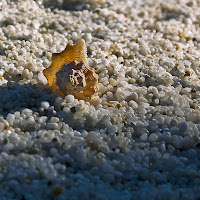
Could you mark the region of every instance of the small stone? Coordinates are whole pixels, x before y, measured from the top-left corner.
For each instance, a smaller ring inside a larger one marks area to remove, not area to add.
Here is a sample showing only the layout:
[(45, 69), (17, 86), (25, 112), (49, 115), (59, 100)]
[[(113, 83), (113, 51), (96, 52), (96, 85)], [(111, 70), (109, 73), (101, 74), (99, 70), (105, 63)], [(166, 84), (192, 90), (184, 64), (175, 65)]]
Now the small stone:
[(48, 129), (57, 129), (58, 128), (58, 124), (56, 123), (48, 123), (47, 126)]
[(124, 62), (124, 61), (123, 57), (118, 57), (118, 62), (120, 63)]
[(138, 108), (138, 104), (133, 100), (132, 99), (129, 103), (129, 104), (133, 109), (137, 109)]
[(15, 115), (13, 114), (11, 114), (9, 113), (6, 118), (6, 119), (8, 122), (10, 126), (12, 126), (15, 119)]
[(50, 121), (53, 123), (58, 123), (59, 122), (59, 118), (55, 117), (52, 117)]
[(92, 40), (92, 34), (90, 33), (86, 33), (83, 37), (86, 41), (86, 42), (90, 43)]
[(140, 137), (140, 139), (144, 141), (147, 140), (148, 137), (147, 133), (143, 133)]
[(158, 138), (158, 137), (155, 133), (151, 133), (153, 134), (150, 134), (149, 139), (152, 143), (153, 142), (157, 140)]
[(25, 66), (26, 62), (23, 60), (19, 60), (18, 62), (18, 66)]
[(49, 102), (45, 101), (42, 101), (41, 103), (41, 107), (45, 109), (46, 111), (48, 109), (50, 105)]
[(32, 125), (36, 123), (34, 117), (32, 116), (30, 116), (27, 121), (28, 124), (32, 124)]
[(47, 82), (47, 80), (43, 73), (42, 72), (38, 74), (38, 77), (39, 81), (40, 81), (44, 84), (48, 83)]
[(184, 132), (186, 131), (188, 127), (187, 122), (184, 121), (184, 122), (179, 123), (178, 125), (179, 131), (183, 133)]
[(27, 108), (23, 110), (22, 113), (23, 114), (27, 117), (30, 117), (32, 115), (33, 111), (31, 109), (27, 109)]
[(109, 134), (110, 133), (116, 133), (118, 129), (119, 128), (115, 125), (112, 125), (108, 127)]
[(5, 125), (3, 124), (5, 123), (0, 122), (0, 131), (2, 131), (3, 130)]
[(67, 95), (65, 98), (66, 102), (69, 103), (73, 103), (74, 101), (74, 96), (72, 95)]
[(95, 106), (99, 105), (102, 101), (100, 97), (99, 96), (95, 96), (91, 99), (90, 103)]

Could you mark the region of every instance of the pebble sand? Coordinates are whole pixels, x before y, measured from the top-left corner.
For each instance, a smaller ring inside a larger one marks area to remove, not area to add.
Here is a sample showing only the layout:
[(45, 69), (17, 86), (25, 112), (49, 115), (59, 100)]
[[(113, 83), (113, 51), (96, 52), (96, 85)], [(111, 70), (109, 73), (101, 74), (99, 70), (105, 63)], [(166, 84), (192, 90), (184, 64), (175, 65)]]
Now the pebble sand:
[[(7, 200), (152, 200), (190, 200), (199, 199), (200, 175), (200, 62), (200, 1), (196, 0), (107, 0), (17, 0), (0, 0), (0, 7), (0, 187), (0, 200)], [(75, 43), (82, 38), (86, 41), (89, 65), (94, 68), (99, 77), (99, 91), (90, 102), (79, 101), (70, 94), (63, 99), (50, 91), (42, 71), (50, 66), (52, 53), (63, 51), (69, 39)]]

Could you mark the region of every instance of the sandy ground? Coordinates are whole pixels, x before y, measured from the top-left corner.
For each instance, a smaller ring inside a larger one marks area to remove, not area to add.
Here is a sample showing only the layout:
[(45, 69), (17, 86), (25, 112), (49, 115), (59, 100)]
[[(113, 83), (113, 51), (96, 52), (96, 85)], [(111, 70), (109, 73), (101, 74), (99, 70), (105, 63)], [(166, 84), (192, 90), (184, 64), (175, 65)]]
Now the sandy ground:
[[(115, 0), (111, 1), (101, 0), (70, 1), (30, 0), (0, 0), (0, 183), (0, 200), (38, 200), (42, 199), (63, 200), (90, 200), (170, 200), (192, 200), (200, 198), (199, 190), (200, 182), (199, 140), (200, 124), (199, 59), (200, 4), (198, 0), (189, 1), (185, 0), (167, 1)], [(90, 67), (94, 68), (99, 77), (98, 84), (99, 90), (89, 102), (78, 100), (71, 95), (62, 98), (57, 94), (50, 91), (43, 70), (49, 67), (51, 63), (52, 53), (58, 53), (63, 51), (69, 41), (77, 42), (82, 38), (86, 41), (88, 59)]]

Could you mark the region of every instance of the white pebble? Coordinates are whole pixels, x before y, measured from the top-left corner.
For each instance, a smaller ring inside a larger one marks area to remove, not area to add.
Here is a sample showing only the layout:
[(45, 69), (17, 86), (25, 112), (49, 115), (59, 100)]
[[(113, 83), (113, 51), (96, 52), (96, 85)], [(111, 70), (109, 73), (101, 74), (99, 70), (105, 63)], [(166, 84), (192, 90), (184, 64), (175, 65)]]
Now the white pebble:
[(19, 142), (20, 140), (20, 139), (17, 134), (12, 134), (8, 137), (10, 141), (11, 142), (15, 144)]
[(56, 117), (52, 117), (50, 121), (53, 123), (55, 123), (59, 122), (59, 118)]
[(42, 72), (38, 74), (38, 76), (39, 82), (40, 80), (43, 84), (47, 84), (47, 80), (43, 73)]
[(86, 33), (83, 37), (86, 41), (86, 42), (90, 43), (92, 40), (92, 34), (90, 33)]
[(3, 124), (5, 123), (0, 122), (0, 131), (2, 131), (3, 130), (5, 125)]
[(15, 115), (13, 114), (11, 114), (9, 113), (6, 118), (6, 119), (8, 122), (10, 126), (12, 126), (15, 119)]
[(41, 103), (41, 107), (45, 109), (46, 111), (48, 109), (50, 105), (49, 102), (45, 101), (42, 101)]
[(22, 113), (24, 115), (27, 117), (30, 117), (32, 115), (33, 111), (31, 109), (27, 109), (27, 108), (23, 110)]
[(57, 129), (58, 128), (58, 124), (56, 123), (48, 123), (47, 126), (48, 129)]
[(66, 102), (69, 103), (73, 103), (74, 101), (74, 96), (72, 95), (67, 95), (65, 98)]
[(27, 121), (27, 123), (32, 125), (36, 123), (34, 117), (32, 116), (30, 116)]
[(42, 124), (46, 122), (47, 121), (47, 117), (45, 116), (41, 116), (38, 120), (39, 123)]
[(26, 63), (25, 60), (19, 60), (18, 62), (18, 66), (25, 66)]
[(138, 104), (133, 100), (132, 99), (129, 103), (129, 104), (133, 109), (137, 109), (138, 108)]

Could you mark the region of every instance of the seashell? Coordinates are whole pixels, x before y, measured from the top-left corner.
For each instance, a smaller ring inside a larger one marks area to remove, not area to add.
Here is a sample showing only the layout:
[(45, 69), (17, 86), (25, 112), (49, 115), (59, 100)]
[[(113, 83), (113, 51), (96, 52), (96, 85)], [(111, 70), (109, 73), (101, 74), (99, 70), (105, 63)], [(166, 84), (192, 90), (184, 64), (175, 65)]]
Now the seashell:
[(82, 38), (77, 44), (73, 45), (72, 41), (68, 43), (64, 51), (60, 53), (56, 53), (52, 55), (52, 63), (49, 68), (48, 68), (43, 71), (44, 75), (47, 79), (52, 92), (56, 92), (63, 97), (71, 93), (76, 98), (80, 100), (82, 99), (88, 101), (91, 99), (92, 95), (98, 92), (98, 85), (97, 87), (98, 79), (98, 75), (96, 74), (94, 69), (88, 66), (87, 53), (85, 42)]

